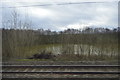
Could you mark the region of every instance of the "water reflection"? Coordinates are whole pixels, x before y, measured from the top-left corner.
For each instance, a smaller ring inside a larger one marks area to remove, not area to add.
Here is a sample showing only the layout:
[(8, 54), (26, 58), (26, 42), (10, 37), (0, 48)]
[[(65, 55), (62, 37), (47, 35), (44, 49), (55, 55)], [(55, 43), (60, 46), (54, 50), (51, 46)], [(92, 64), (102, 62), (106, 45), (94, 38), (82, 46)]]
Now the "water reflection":
[(84, 45), (78, 44), (80, 45), (76, 44), (65, 44), (63, 45), (54, 45), (46, 47), (45, 50), (53, 52), (55, 54), (75, 54), (86, 55), (90, 56), (88, 55), (102, 55), (117, 56), (118, 54), (118, 49), (117, 48), (105, 47), (107, 48), (103, 47), (100, 47), (102, 46), (98, 47), (90, 45)]

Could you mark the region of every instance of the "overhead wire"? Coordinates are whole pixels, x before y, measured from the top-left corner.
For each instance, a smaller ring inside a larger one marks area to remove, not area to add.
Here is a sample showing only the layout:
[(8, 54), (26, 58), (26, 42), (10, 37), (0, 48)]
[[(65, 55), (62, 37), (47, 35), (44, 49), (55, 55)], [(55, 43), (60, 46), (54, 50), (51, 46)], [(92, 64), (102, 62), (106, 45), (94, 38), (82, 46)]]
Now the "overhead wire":
[(94, 4), (99, 3), (111, 3), (109, 2), (66, 2), (62, 3), (50, 3), (44, 4), (34, 5), (30, 5), (18, 6), (14, 6), (4, 7), (0, 7), (1, 8), (15, 8), (26, 7), (30, 7), (43, 6), (51, 6), (58, 5), (56, 6), (65, 5), (72, 5), (83, 4), (87, 4), (96, 3)]

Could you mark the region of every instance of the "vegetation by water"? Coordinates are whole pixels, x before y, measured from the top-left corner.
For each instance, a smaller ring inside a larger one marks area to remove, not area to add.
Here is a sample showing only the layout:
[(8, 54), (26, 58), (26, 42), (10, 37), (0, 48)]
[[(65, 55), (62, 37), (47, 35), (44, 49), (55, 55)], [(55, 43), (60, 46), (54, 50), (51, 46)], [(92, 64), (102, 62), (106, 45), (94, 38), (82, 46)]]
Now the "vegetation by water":
[[(50, 35), (41, 34), (37, 31), (33, 30), (21, 30), (7, 29), (3, 29), (3, 60), (19, 59), (23, 59), (23, 60), (37, 53), (39, 53), (43, 51), (43, 50), (48, 51), (52, 53), (57, 56), (53, 59), (49, 59), (49, 60), (58, 61), (73, 61), (90, 60), (117, 60), (118, 58), (118, 32), (113, 32), (95, 33), (87, 33), (71, 34), (67, 34), (63, 33)], [(42, 60), (47, 60), (45, 59), (39, 59)]]

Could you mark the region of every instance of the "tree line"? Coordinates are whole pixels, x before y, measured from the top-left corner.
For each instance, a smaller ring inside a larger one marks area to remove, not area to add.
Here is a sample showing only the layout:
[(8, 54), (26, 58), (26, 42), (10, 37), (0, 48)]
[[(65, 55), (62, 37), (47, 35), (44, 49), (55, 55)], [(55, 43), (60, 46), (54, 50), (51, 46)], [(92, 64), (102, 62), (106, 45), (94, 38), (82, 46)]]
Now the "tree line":
[[(92, 30), (90, 28), (86, 28), (86, 29), (82, 31), (77, 30), (77, 31), (81, 33), (76, 33), (76, 29), (75, 31), (74, 29), (70, 29), (58, 32), (53, 32), (49, 30), (45, 31), (47, 30), (42, 30), (42, 32), (39, 31), (41, 30), (36, 30), (18, 29), (2, 29), (2, 45), (3, 59), (7, 59), (15, 57), (18, 58), (26, 53), (23, 52), (25, 51), (21, 51), (22, 49), (22, 47), (29, 47), (27, 48), (38, 45), (51, 44), (59, 44), (63, 45), (63, 54), (64, 53), (70, 53), (70, 51), (74, 47), (70, 48), (70, 44), (79, 44), (92, 46), (96, 46), (101, 48), (102, 49), (110, 48), (111, 46), (111, 49), (117, 49), (118, 41), (118, 35), (120, 27), (117, 28), (112, 30), (108, 29), (102, 30), (105, 32), (92, 32), (88, 30)], [(82, 48), (83, 47), (79, 46), (81, 49), (82, 51)], [(45, 34), (48, 33), (47, 31), (49, 31), (49, 33), (50, 34)], [(64, 50), (66, 48), (68, 49)], [(75, 32), (73, 32), (74, 30)]]

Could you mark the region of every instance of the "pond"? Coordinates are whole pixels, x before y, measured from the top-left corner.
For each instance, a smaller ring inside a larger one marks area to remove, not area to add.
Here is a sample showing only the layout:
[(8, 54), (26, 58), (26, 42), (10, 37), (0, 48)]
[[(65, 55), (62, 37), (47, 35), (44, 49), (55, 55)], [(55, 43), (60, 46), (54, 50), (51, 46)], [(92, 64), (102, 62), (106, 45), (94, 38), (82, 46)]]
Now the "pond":
[(24, 47), (18, 51), (21, 51), (20, 54), (17, 54), (11, 55), (11, 59), (16, 59), (14, 60), (18, 59), (16, 60), (21, 59), (19, 60), (24, 59), (29, 59), (27, 58), (34, 56), (32, 55), (40, 53), (44, 51), (45, 51), (49, 53), (53, 53), (56, 56), (54, 60), (61, 61), (80, 61), (84, 60), (82, 61), (86, 60), (90, 61), (93, 60), (91, 61), (98, 60), (98, 61), (101, 60), (99, 61), (104, 60), (119, 60), (117, 59), (118, 57), (118, 48), (113, 46), (109, 46), (105, 47), (107, 46), (93, 45), (77, 44), (48, 44), (44, 45), (39, 45), (28, 47)]
[(109, 46), (110, 47), (105, 47), (101, 46), (103, 47), (100, 46), (98, 47), (90, 45), (75, 44), (63, 44), (65, 45), (58, 44), (60, 45), (55, 45), (49, 46), (49, 45), (43, 49), (47, 50), (45, 51), (50, 51), (55, 54), (78, 54), (82, 55), (80, 54), (85, 55), (102, 55), (117, 56), (118, 54), (118, 49), (114, 48)]

